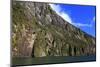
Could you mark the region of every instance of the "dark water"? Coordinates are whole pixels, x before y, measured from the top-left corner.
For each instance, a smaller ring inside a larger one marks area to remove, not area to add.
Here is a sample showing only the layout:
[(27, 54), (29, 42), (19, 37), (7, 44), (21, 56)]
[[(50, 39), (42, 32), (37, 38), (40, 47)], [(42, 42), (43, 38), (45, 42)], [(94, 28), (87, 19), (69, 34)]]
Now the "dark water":
[(65, 56), (61, 57), (57, 56), (49, 57), (45, 57), (31, 58), (12, 58), (12, 64), (15, 65), (34, 65), (47, 64), (51, 64), (62, 63), (66, 63), (79, 62), (83, 62), (96, 61), (96, 56), (92, 55), (93, 56)]

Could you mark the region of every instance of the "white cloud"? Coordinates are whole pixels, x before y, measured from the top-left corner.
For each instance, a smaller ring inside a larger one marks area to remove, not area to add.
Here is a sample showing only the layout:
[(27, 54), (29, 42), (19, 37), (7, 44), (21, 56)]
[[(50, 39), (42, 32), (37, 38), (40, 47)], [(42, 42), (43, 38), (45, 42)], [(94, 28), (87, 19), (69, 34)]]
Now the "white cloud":
[(70, 23), (72, 23), (72, 21), (70, 17), (67, 13), (62, 12), (61, 15), (61, 17)]
[(55, 11), (55, 9), (57, 13), (60, 13), (61, 11), (61, 7), (58, 5), (53, 4), (49, 4), (51, 8)]
[(62, 18), (70, 23), (72, 22), (71, 18), (68, 14), (63, 11), (59, 5), (51, 4), (50, 3), (51, 8), (55, 11), (56, 11), (56, 13), (62, 17)]

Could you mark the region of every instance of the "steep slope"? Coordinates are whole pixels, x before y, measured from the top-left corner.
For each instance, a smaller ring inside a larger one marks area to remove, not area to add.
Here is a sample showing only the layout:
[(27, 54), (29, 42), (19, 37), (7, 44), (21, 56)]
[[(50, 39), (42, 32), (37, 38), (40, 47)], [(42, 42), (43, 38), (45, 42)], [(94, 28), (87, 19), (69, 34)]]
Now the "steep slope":
[(12, 5), (12, 56), (15, 57), (35, 57), (52, 56), (74, 56), (95, 55), (95, 51), (96, 47), (95, 42), (95, 38), (87, 34), (74, 26), (70, 24), (58, 15), (57, 15), (55, 11), (53, 11), (49, 5), (45, 3), (28, 2), (14, 1)]

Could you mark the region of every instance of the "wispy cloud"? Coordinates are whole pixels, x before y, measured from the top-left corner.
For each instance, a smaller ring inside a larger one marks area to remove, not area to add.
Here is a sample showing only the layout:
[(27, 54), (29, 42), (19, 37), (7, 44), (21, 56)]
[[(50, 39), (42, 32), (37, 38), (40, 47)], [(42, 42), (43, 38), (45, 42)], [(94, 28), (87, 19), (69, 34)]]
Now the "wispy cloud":
[(70, 17), (67, 13), (63, 12), (61, 12), (61, 17), (70, 23), (72, 23), (72, 21)]
[[(75, 26), (80, 27), (92, 27), (93, 24), (92, 23), (88, 24), (76, 23), (72, 21), (72, 19), (67, 12), (63, 11), (63, 9), (59, 6), (61, 5), (54, 4), (50, 4), (51, 8), (55, 11), (56, 11), (56, 13), (62, 17), (62, 18)], [(93, 21), (95, 21), (95, 17), (94, 16)]]
[(55, 12), (59, 14), (61, 12), (61, 8), (60, 5), (53, 4), (49, 4), (52, 9), (57, 11)]
[(74, 25), (78, 27), (92, 27), (92, 24), (88, 24), (76, 23), (71, 23)]
[(64, 19), (70, 23), (72, 22), (71, 17), (66, 13), (65, 13), (59, 5), (51, 4), (50, 3), (51, 8), (55, 11), (56, 11), (56, 13), (62, 17)]
[(92, 27), (94, 25), (96, 18), (95, 20), (95, 15), (92, 20), (91, 20), (89, 24), (85, 24), (79, 23), (72, 23), (76, 26), (78, 26), (85, 27), (83, 26), (88, 27)]

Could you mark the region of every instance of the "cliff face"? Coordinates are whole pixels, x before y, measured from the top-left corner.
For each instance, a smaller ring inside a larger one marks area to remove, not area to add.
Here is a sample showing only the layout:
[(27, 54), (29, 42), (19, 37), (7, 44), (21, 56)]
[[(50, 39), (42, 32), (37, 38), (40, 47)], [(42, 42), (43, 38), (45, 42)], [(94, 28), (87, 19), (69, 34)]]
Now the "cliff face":
[(95, 38), (89, 35), (77, 28), (70, 24), (58, 15), (57, 15), (55, 11), (53, 11), (51, 7), (47, 4), (45, 3), (27, 2), (22, 2), (14, 1), (12, 5), (12, 53), (13, 57), (35, 57), (52, 56), (80, 56), (95, 55), (96, 51), (95, 53), (96, 46), (95, 42)]

